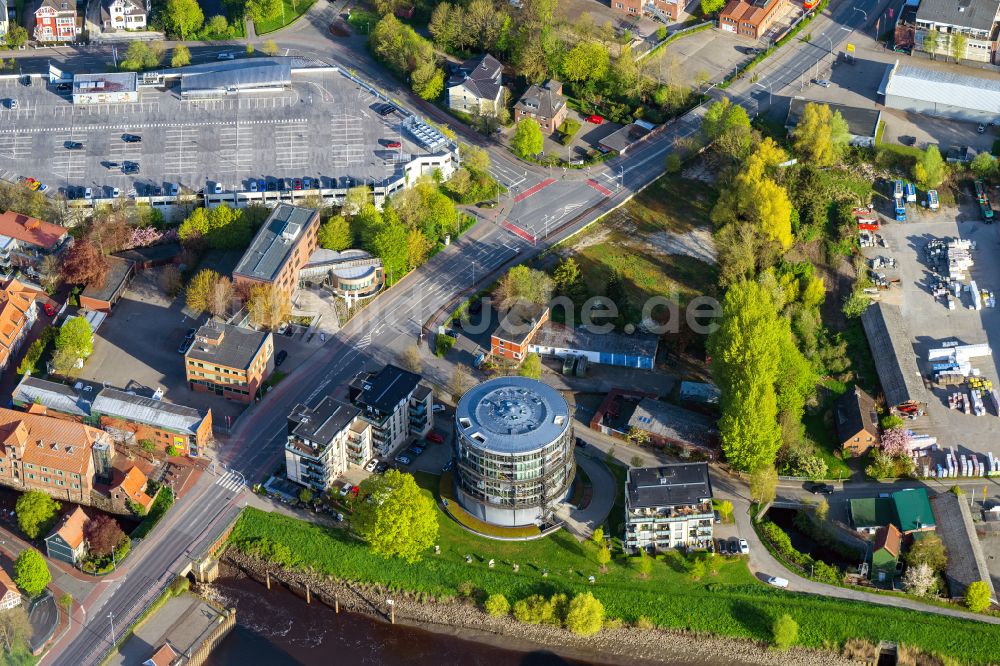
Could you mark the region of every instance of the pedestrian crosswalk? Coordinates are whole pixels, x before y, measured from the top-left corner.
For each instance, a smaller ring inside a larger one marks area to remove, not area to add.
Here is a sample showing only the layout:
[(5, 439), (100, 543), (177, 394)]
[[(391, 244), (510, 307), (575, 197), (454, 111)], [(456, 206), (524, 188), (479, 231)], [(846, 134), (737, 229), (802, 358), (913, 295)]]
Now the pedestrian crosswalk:
[(214, 484), (219, 485), (228, 490), (235, 492), (240, 492), (243, 488), (245, 484), (242, 476), (240, 473), (233, 471), (229, 471), (224, 475), (219, 477)]

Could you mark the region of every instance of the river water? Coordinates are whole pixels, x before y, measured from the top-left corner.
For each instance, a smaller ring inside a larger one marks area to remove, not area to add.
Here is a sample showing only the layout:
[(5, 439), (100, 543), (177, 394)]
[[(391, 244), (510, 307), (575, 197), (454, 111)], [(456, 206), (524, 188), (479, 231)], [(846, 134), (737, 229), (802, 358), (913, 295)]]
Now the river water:
[(343, 612), (339, 614), (320, 603), (309, 604), (277, 584), (270, 590), (250, 579), (221, 577), (212, 584), (212, 591), (219, 602), (237, 609), (237, 625), (206, 662), (206, 666), (290, 665), (325, 666), (332, 664), (364, 664), (422, 666), (440, 666), (446, 664), (477, 666), (560, 666), (586, 663), (560, 657), (550, 652), (519, 652), (401, 625), (391, 625), (361, 614)]

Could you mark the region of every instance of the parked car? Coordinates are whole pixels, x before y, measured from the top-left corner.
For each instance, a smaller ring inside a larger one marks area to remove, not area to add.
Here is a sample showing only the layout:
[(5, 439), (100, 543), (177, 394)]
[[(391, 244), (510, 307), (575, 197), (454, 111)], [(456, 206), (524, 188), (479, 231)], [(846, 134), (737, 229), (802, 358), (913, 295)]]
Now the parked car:
[(112, 196), (113, 198), (117, 198), (121, 196), (121, 192), (119, 188), (117, 187), (113, 187), (112, 190)]
[(351, 484), (344, 484), (340, 490), (339, 493), (340, 497), (346, 497), (346, 495), (350, 492), (351, 488)]
[(827, 88), (831, 87), (831, 83), (829, 80), (823, 79), (815, 79), (814, 82), (818, 85), (822, 87)]
[(85, 200), (89, 200), (92, 199), (92, 188), (88, 187), (86, 187), (84, 191), (84, 195), (83, 196)]
[(213, 189), (214, 194), (222, 194), (223, 191), (221, 183), (216, 182)]
[(747, 555), (750, 553), (748, 542), (744, 539), (739, 539), (739, 550), (740, 554)]
[(47, 302), (43, 304), (43, 309), (46, 315), (50, 317), (55, 316), (56, 310), (51, 304)]
[(421, 455), (425, 451), (425, 447), (418, 444), (415, 444), (408, 448), (417, 456)]
[(15, 98), (11, 98), (7, 100), (7, 105), (8, 109), (12, 110), (16, 110), (18, 107), (18, 102)]
[(453, 468), (454, 464), (454, 459), (450, 459), (442, 468), (442, 472), (446, 472), (451, 470)]
[(140, 165), (136, 162), (127, 161), (123, 163), (122, 170), (123, 174), (135, 174), (140, 172)]
[(580, 448), (585, 448), (586, 446), (586, 442), (579, 437), (578, 436), (575, 440), (575, 445)]
[(258, 192), (258, 189), (256, 180), (251, 180), (249, 183), (249, 191), (252, 192)]
[(831, 494), (836, 490), (832, 485), (823, 483), (810, 483), (807, 488), (811, 493), (816, 494)]
[(788, 580), (780, 577), (774, 576), (767, 576), (766, 582), (770, 585), (781, 588), (787, 588), (789, 584)]
[(979, 124), (977, 128), (977, 133), (982, 134), (984, 133), (986, 128), (984, 124)]
[(62, 92), (68, 91), (72, 90), (72, 85), (69, 83), (60, 83), (56, 85), (56, 90)]
[(386, 103), (382, 103), (375, 106), (375, 111), (382, 116), (387, 116), (393, 113), (397, 110), (396, 107), (391, 104)]
[(401, 142), (396, 140), (384, 140), (383, 145), (387, 148), (396, 149), (401, 148)]
[(286, 359), (288, 354), (286, 350), (280, 350), (275, 357), (275, 367), (280, 366)]
[(177, 184), (170, 183), (168, 187), (169, 187), (169, 192), (170, 196), (178, 196), (179, 192), (179, 188)]
[(427, 435), (426, 440), (436, 443), (443, 443), (444, 439), (443, 436), (436, 432), (432, 431)]
[(264, 192), (266, 188), (266, 181), (263, 179), (259, 179), (256, 181), (257, 185), (257, 191), (262, 192)]
[(404, 454), (400, 454), (395, 457), (395, 461), (403, 465), (408, 465), (412, 462), (411, 458)]
[(432, 413), (437, 413), (445, 411), (446, 407), (444, 405), (440, 404), (434, 404), (432, 408)]
[(127, 143), (137, 143), (142, 141), (142, 137), (140, 135), (128, 134), (122, 134), (122, 140)]
[(31, 86), (32, 84), (32, 80), (30, 75), (24, 75), (21, 77), (21, 81), (22, 85), (27, 86)]
[(230, 52), (222, 52), (217, 55), (217, 61), (231, 60), (235, 60), (235, 55)]
[(373, 472), (376, 468), (378, 464), (378, 459), (373, 458), (365, 465), (364, 469), (368, 472)]
[(714, 521), (716, 524), (720, 524), (722, 522), (721, 517), (721, 513), (717, 510), (713, 510), (714, 516)]
[(117, 162), (105, 162), (104, 165), (108, 170), (118, 170), (122, 168), (121, 164)]
[(64, 144), (66, 149), (71, 150), (81, 150), (83, 147), (83, 143), (75, 141), (68, 141)]
[(185, 336), (186, 341), (187, 340), (193, 340), (196, 334), (196, 329), (194, 328), (190, 328), (187, 332)]
[(293, 186), (295, 190), (302, 190), (303, 188), (303, 183), (301, 179), (297, 178), (293, 180)]
[(586, 119), (587, 122), (592, 124), (599, 125), (603, 124), (604, 120), (602, 116), (594, 114), (595, 115), (589, 115)]
[(383, 461), (378, 463), (375, 468), (375, 474), (382, 474), (386, 472), (389, 468), (389, 464)]
[(355, 497), (357, 497), (359, 493), (360, 489), (359, 486), (355, 485), (354, 486), (350, 488), (350, 494)]
[(180, 344), (177, 350), (178, 354), (184, 355), (188, 350), (190, 346), (192, 341), (189, 339), (184, 339)]

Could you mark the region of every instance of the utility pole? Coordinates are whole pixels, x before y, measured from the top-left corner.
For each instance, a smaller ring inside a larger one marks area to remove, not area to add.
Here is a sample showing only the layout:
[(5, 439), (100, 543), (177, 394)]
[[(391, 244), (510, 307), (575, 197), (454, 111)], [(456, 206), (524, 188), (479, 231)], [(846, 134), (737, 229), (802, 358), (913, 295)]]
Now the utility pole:
[(113, 620), (113, 612), (109, 612), (108, 616), (110, 620), (111, 634), (111, 640), (112, 648), (116, 644), (116, 640), (114, 627)]

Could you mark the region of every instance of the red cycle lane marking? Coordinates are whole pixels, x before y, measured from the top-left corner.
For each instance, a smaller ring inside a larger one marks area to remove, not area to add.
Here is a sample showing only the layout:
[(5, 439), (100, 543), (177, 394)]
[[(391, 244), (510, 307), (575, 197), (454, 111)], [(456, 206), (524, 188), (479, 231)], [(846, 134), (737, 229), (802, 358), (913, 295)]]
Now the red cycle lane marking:
[(612, 193), (612, 191), (598, 183), (598, 182), (592, 179), (587, 179), (586, 184), (593, 188), (605, 196), (610, 196)]
[(513, 201), (516, 203), (521, 201), (531, 196), (539, 191), (555, 182), (555, 179), (548, 178), (531, 187), (520, 194), (514, 197)]

